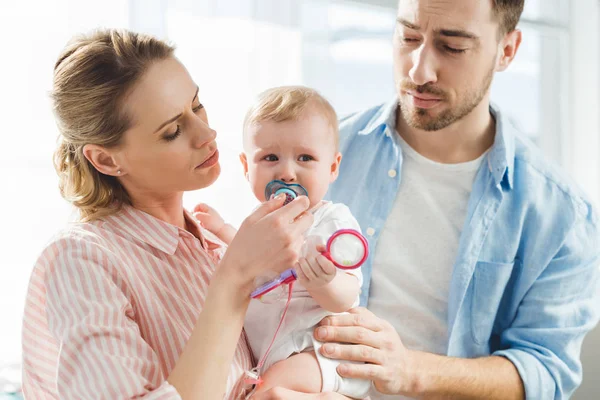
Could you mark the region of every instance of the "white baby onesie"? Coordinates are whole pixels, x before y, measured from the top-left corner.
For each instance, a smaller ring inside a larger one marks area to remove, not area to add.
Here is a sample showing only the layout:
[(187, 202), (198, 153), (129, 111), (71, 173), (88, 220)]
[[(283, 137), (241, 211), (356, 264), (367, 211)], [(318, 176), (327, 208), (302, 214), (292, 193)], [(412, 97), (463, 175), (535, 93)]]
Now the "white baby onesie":
[[(322, 392), (337, 392), (353, 398), (365, 398), (371, 386), (371, 381), (341, 378), (337, 373), (336, 368), (340, 361), (328, 359), (319, 354), (318, 349), (322, 344), (313, 337), (314, 326), (326, 316), (334, 314), (320, 307), (301, 284), (295, 282), (287, 314), (269, 354), (260, 372), (262, 374), (276, 362), (286, 359), (296, 353), (315, 349), (321, 370), (323, 382)], [(285, 306), (286, 298), (271, 304), (264, 303), (258, 300), (251, 301), (245, 320), (245, 330), (254, 355), (257, 362), (262, 359), (280, 322)], [(302, 256), (316, 254), (316, 244), (325, 244), (330, 236), (339, 229), (353, 229), (360, 232), (360, 226), (346, 205), (337, 203), (326, 202), (314, 211), (314, 221), (312, 227), (306, 232), (306, 238), (302, 251)], [(359, 286), (362, 286), (362, 275), (360, 267), (352, 270), (338, 271), (338, 273), (348, 273), (357, 277)], [(352, 307), (359, 305), (358, 294)]]

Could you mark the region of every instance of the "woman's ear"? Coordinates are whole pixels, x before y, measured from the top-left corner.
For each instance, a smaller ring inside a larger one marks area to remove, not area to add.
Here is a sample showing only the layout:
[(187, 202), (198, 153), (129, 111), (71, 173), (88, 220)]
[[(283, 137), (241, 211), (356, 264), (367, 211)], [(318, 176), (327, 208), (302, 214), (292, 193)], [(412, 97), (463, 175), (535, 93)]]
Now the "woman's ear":
[(240, 152), (239, 158), (242, 164), (245, 178), (248, 180), (249, 180), (248, 168), (247, 157), (245, 153), (243, 151), (241, 154)]
[(334, 159), (333, 163), (331, 164), (331, 168), (330, 183), (334, 182), (337, 178), (339, 174), (339, 169), (342, 158), (342, 154), (339, 152), (337, 152)]
[(88, 161), (93, 165), (96, 170), (103, 174), (111, 176), (123, 176), (123, 171), (116, 161), (112, 153), (103, 146), (92, 144), (88, 144), (83, 147), (83, 154)]

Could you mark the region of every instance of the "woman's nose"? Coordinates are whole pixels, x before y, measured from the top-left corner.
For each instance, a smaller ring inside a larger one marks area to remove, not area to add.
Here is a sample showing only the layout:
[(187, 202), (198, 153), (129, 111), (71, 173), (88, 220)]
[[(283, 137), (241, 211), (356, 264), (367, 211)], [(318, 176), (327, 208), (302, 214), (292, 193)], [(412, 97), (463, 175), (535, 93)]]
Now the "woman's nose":
[(194, 126), (190, 129), (194, 129), (193, 142), (193, 146), (196, 148), (200, 148), (208, 143), (213, 142), (216, 138), (217, 134), (215, 130), (211, 128), (205, 122), (201, 121), (193, 125)]

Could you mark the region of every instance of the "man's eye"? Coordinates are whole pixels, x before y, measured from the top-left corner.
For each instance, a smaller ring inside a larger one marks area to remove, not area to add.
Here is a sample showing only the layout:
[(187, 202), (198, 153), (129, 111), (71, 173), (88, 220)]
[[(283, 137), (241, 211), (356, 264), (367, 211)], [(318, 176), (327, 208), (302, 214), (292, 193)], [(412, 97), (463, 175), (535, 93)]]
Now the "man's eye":
[(460, 54), (466, 52), (466, 49), (458, 49), (447, 45), (443, 45), (444, 49), (445, 50), (451, 53), (456, 54)]

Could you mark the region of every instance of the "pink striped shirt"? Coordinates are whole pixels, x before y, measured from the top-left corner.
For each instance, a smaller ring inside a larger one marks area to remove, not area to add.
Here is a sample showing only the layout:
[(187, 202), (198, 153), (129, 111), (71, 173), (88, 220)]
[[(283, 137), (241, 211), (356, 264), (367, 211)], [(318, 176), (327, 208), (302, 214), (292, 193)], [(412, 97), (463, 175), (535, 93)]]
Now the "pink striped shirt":
[[(207, 231), (201, 229), (187, 212), (186, 217), (198, 230), (194, 235), (131, 207), (126, 207), (118, 213), (95, 222), (74, 224), (54, 238), (38, 259), (32, 274), (27, 295), (23, 325), (23, 390), (27, 399), (147, 399), (180, 399), (179, 393), (166, 380), (190, 336), (201, 311), (212, 274), (224, 251), (222, 243)], [(252, 367), (252, 358), (243, 332), (235, 353), (228, 380), (225, 398), (234, 399), (240, 394), (242, 373)]]

